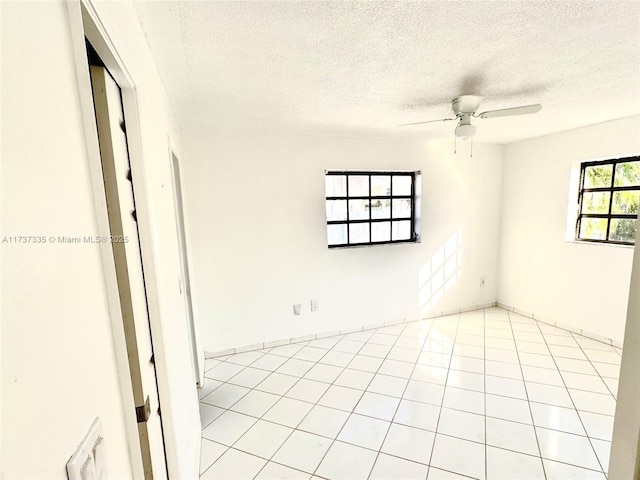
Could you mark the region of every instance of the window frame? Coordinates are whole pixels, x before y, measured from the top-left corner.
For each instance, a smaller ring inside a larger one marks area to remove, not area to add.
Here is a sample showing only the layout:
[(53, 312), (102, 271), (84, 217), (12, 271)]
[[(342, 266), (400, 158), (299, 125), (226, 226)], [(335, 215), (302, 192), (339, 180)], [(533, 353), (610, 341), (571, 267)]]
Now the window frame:
[[(347, 202), (346, 219), (342, 220), (326, 220), (326, 226), (333, 225), (346, 225), (347, 235), (347, 243), (329, 244), (327, 239), (328, 248), (346, 248), (419, 242), (420, 236), (417, 231), (416, 186), (420, 171), (392, 170), (325, 170), (325, 218), (326, 216), (326, 202), (333, 200), (343, 200)], [(369, 217), (365, 219), (349, 219), (349, 200), (368, 200), (370, 206), (372, 201), (379, 200), (390, 200), (389, 218), (372, 218), (371, 206), (368, 209)], [(410, 219), (410, 238), (406, 239), (392, 240), (392, 229), (389, 236), (390, 240), (378, 241), (372, 241), (372, 224), (388, 222), (392, 228), (392, 221), (406, 221)], [(346, 195), (328, 196), (326, 190), (326, 180), (327, 176), (346, 176)], [(368, 176), (368, 195), (349, 195), (349, 176)], [(369, 242), (350, 243), (350, 233), (349, 224), (369, 224)], [(390, 176), (390, 190), (388, 195), (372, 195), (371, 184), (374, 176)], [(410, 195), (393, 195), (393, 177), (409, 177), (411, 181)], [(410, 217), (393, 217), (393, 202), (397, 199), (410, 199)]]
[[(635, 246), (635, 239), (631, 242), (627, 242), (615, 240), (609, 240), (611, 221), (615, 219), (629, 219), (638, 221), (638, 214), (616, 214), (612, 213), (612, 209), (614, 198), (614, 193), (622, 191), (640, 191), (640, 185), (624, 186), (615, 186), (615, 182), (616, 166), (619, 164), (640, 161), (640, 156), (632, 156), (630, 157), (582, 162), (581, 161), (578, 191), (577, 217), (575, 227), (575, 233), (574, 237), (576, 241), (583, 242), (629, 246)], [(612, 170), (611, 185), (608, 187), (584, 187), (586, 168), (594, 166), (602, 166), (605, 165), (612, 165)], [(585, 193), (596, 193), (599, 192), (610, 192), (608, 212), (606, 214), (602, 213), (582, 213), (583, 203), (583, 198)], [(607, 219), (607, 227), (605, 239), (598, 239), (580, 238), (580, 232), (581, 224), (583, 218)]]

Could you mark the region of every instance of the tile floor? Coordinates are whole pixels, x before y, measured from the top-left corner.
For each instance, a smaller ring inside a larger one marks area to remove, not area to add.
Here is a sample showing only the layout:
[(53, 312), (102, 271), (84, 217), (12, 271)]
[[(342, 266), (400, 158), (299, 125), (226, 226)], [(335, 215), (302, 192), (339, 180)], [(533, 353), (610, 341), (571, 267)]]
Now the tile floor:
[(466, 313), (259, 350), (207, 360), (206, 382), (200, 393), (203, 432), (201, 479), (431, 479), (606, 479), (621, 350), (495, 307)]

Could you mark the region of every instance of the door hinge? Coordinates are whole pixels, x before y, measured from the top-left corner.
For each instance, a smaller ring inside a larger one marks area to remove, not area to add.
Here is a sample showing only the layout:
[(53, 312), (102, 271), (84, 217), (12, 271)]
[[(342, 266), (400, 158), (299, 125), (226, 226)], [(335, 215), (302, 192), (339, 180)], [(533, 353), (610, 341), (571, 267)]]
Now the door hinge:
[(144, 405), (135, 407), (136, 413), (137, 423), (143, 423), (147, 422), (150, 416), (150, 405), (149, 398), (147, 395)]

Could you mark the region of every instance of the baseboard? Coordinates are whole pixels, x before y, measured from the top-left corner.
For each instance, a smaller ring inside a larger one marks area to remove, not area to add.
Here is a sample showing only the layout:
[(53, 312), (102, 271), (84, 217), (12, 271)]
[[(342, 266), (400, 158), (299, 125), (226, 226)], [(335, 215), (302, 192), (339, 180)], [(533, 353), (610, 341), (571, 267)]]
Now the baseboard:
[[(418, 320), (403, 318), (405, 319), (395, 320), (374, 324), (370, 324), (359, 327), (352, 328), (336, 331), (328, 331), (302, 336), (259, 343), (233, 348), (228, 348), (221, 350), (211, 352), (205, 351), (205, 358), (213, 358), (267, 348), (308, 341), (340, 335), (370, 330), (392, 325), (396, 325), (413, 322)], [(439, 317), (489, 308), (497, 306), (497, 302), (490, 302), (481, 304), (438, 312), (431, 312), (421, 318), (423, 319), (430, 319)]]
[(539, 322), (565, 330), (581, 336), (613, 346), (618, 348), (622, 348), (623, 341), (613, 339), (585, 330), (579, 329), (574, 326), (562, 323), (563, 322), (556, 322), (546, 318), (543, 318), (532, 313), (523, 311), (519, 309), (501, 302), (496, 302), (497, 306), (504, 309), (525, 317), (530, 318)]

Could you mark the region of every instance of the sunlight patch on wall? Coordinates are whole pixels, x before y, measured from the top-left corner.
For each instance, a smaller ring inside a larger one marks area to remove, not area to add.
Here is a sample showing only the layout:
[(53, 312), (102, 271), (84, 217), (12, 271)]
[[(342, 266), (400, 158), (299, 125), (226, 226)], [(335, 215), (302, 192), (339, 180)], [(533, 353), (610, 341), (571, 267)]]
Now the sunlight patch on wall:
[(420, 269), (419, 274), (419, 290), (418, 297), (419, 303), (420, 317), (424, 318), (443, 297), (457, 281), (461, 276), (462, 252), (462, 229), (460, 228), (446, 241)]

